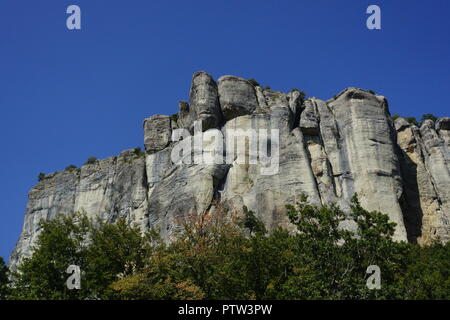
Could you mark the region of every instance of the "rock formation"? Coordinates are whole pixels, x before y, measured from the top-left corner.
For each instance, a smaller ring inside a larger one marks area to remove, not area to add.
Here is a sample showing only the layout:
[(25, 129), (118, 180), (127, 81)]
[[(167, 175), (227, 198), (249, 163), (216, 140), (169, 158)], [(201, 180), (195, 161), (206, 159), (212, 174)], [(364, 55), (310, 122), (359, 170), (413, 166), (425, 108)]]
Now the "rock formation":
[[(347, 211), (353, 193), (358, 193), (362, 205), (369, 210), (377, 210), (387, 214), (397, 224), (395, 239), (427, 244), (435, 240), (450, 241), (450, 118), (442, 118), (435, 122), (427, 120), (419, 128), (402, 118), (391, 120), (386, 98), (358, 88), (349, 88), (327, 101), (311, 98), (304, 100), (299, 90), (284, 93), (262, 88), (236, 76), (222, 76), (217, 83), (206, 72), (198, 72), (193, 75), (189, 102), (180, 102), (177, 116), (154, 115), (144, 121), (145, 156), (128, 149), (115, 157), (84, 165), (81, 169), (69, 170), (48, 175), (30, 191), (23, 229), (9, 264), (14, 269), (23, 257), (29, 256), (39, 231), (38, 220), (52, 218), (58, 213), (68, 214), (83, 211), (90, 216), (112, 222), (121, 218), (144, 229), (157, 228), (167, 240), (179, 226), (179, 219), (211, 209), (217, 202), (229, 208), (239, 210), (245, 205), (259, 216), (270, 229), (277, 226), (291, 227), (285, 215), (285, 205), (294, 202), (300, 194), (306, 194), (310, 202), (319, 205), (335, 202)], [(195, 146), (195, 125), (198, 121), (202, 127), (203, 149), (212, 143), (210, 137), (215, 135), (226, 154), (233, 138), (227, 136), (227, 129), (244, 130), (252, 129), (268, 133), (272, 157), (276, 154), (279, 160), (275, 172), (264, 174), (267, 164), (253, 158), (246, 148), (227, 161), (206, 163), (194, 160), (203, 154)], [(184, 154), (182, 163), (174, 163), (172, 156), (174, 152), (194, 142), (192, 153)], [(180, 141), (174, 141), (172, 134), (181, 128), (188, 134)], [(277, 129), (277, 139), (270, 138), (270, 129)], [(352, 228), (352, 221), (348, 220), (347, 227)]]

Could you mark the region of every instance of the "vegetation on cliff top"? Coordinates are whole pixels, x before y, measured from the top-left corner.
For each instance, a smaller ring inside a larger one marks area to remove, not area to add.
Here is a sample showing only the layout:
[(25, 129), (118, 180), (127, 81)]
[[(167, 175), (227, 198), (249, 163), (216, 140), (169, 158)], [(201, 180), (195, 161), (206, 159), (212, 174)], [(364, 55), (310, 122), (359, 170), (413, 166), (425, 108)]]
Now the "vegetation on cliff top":
[[(407, 122), (409, 123), (417, 126), (420, 127), (425, 120), (431, 120), (435, 122), (439, 119), (434, 115), (433, 114), (427, 113), (428, 114), (423, 114), (420, 121), (417, 121), (417, 119), (415, 117), (411, 116), (404, 117)], [(398, 114), (395, 114), (390, 117), (394, 120), (395, 120), (400, 117), (402, 117)]]

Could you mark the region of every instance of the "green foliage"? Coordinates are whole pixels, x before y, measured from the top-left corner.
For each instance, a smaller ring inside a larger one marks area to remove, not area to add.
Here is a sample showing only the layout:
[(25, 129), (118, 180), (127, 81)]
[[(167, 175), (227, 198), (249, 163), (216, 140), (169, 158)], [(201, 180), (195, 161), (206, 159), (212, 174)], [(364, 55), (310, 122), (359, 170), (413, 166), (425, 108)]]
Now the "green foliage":
[(73, 165), (70, 165), (66, 167), (65, 170), (70, 171), (79, 169), (76, 167), (78, 166)]
[(174, 113), (176, 114), (172, 114), (170, 117), (171, 121), (175, 122), (175, 124), (178, 120), (178, 113)]
[(263, 89), (267, 91), (271, 90), (271, 87), (269, 86), (264, 86)]
[(142, 236), (139, 228), (132, 227), (128, 226), (124, 218), (113, 224), (97, 221), (96, 226), (91, 229), (90, 240), (92, 241), (87, 250), (85, 259), (89, 262), (85, 267), (86, 272), (85, 277), (85, 286), (90, 289), (90, 295), (99, 298), (107, 298), (110, 294), (110, 290), (109, 285), (120, 277), (125, 277), (133, 274), (134, 270), (138, 270), (144, 267), (145, 261), (148, 257), (152, 249), (152, 242), (153, 238), (148, 234)]
[[(42, 223), (42, 230), (34, 254), (20, 265), (10, 298), (17, 299), (255, 299), (450, 299), (450, 244), (436, 244), (426, 247), (393, 241), (395, 226), (383, 213), (363, 209), (355, 195), (352, 200), (350, 212), (345, 213), (335, 204), (319, 207), (309, 204), (306, 196), (302, 195), (296, 205), (287, 205), (287, 216), (296, 232), (279, 228), (269, 232), (261, 220), (250, 210), (244, 206), (242, 213), (228, 211), (216, 204), (214, 210), (181, 219), (177, 223), (182, 226), (171, 243), (164, 243), (155, 230), (142, 235), (139, 229), (131, 227), (122, 219), (113, 224), (100, 221), (93, 222), (84, 215), (60, 216)], [(65, 271), (69, 264), (79, 265), (82, 271), (81, 290), (68, 291), (64, 285), (68, 276)], [(366, 285), (367, 277), (366, 270), (372, 264), (381, 268), (381, 290), (369, 290)]]
[(94, 164), (99, 160), (95, 157), (89, 157), (85, 164), (86, 165), (90, 164)]
[(86, 249), (82, 242), (87, 238), (88, 228), (88, 221), (86, 217), (80, 214), (76, 214), (70, 217), (60, 215), (54, 219), (41, 222), (40, 226), (42, 230), (31, 258), (25, 258), (19, 267), (18, 272), (13, 276), (17, 279), (14, 284), (15, 288), (13, 295), (13, 299), (71, 299), (82, 298), (84, 295), (84, 290), (79, 291), (75, 290), (71, 291), (67, 289), (65, 282), (68, 276), (65, 272), (68, 266), (73, 264), (84, 267), (85, 263)]
[[(439, 119), (434, 115), (429, 113), (422, 115), (420, 122), (417, 121), (415, 117), (409, 116), (411, 117), (405, 117), (406, 121), (409, 123), (417, 126), (420, 127), (425, 120), (431, 120), (435, 122)], [(401, 116), (397, 114), (394, 114), (392, 117), (393, 120), (395, 120)]]
[(46, 174), (41, 172), (40, 174), (39, 172), (38, 178), (39, 183), (40, 182), (44, 180), (46, 176)]
[(367, 92), (372, 93), (370, 94), (376, 95), (376, 92), (372, 90), (367, 90)]
[(252, 78), (246, 80), (255, 87), (258, 86), (260, 86), (259, 82)]
[(418, 126), (419, 124), (416, 119), (415, 117), (409, 116), (411, 117), (407, 117), (405, 118), (408, 123)]
[(291, 92), (294, 91), (296, 91), (300, 93), (300, 96), (302, 100), (304, 100), (306, 96), (306, 93), (302, 90), (296, 89), (298, 88), (295, 88), (291, 89)]
[(249, 211), (247, 207), (245, 205), (243, 208), (244, 217), (242, 221), (242, 225), (245, 229), (249, 230), (250, 234), (259, 233), (264, 234), (267, 232), (263, 222), (256, 217), (253, 211)]
[(5, 300), (6, 298), (9, 294), (9, 286), (8, 288), (9, 282), (8, 278), (9, 276), (9, 271), (7, 266), (6, 266), (2, 257), (0, 257), (0, 300)]
[(423, 114), (421, 118), (421, 121), (419, 122), (423, 123), (426, 120), (433, 120), (431, 121), (436, 122), (438, 118), (434, 115), (429, 113), (425, 114)]
[(404, 299), (427, 299), (450, 300), (450, 242), (444, 245), (437, 243), (433, 245), (425, 247), (414, 246), (407, 257), (407, 267), (403, 276), (401, 277), (399, 285)]
[(142, 151), (140, 147), (136, 147), (135, 149), (134, 147), (134, 152), (137, 157), (143, 157), (145, 156), (145, 152)]
[[(51, 220), (43, 221), (40, 226), (42, 230), (31, 258), (25, 258), (15, 275), (14, 288), (11, 299), (107, 299), (110, 291), (109, 285), (120, 277), (128, 275), (136, 268), (142, 267), (147, 254), (151, 247), (149, 234), (141, 235), (140, 230), (129, 226), (122, 219), (112, 225), (99, 221), (94, 222), (87, 218), (85, 214), (77, 213), (69, 216), (59, 215)], [(81, 290), (69, 290), (66, 285), (66, 281), (69, 276), (66, 272), (69, 265), (79, 265), (82, 272)]]

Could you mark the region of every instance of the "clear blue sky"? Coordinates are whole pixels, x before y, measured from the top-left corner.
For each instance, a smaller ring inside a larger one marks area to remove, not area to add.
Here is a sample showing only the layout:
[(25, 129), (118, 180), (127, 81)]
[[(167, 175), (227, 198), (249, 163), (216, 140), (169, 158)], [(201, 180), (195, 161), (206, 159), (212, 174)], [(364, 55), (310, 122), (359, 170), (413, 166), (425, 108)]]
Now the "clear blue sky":
[[(183, 1), (136, 0), (130, 1), (66, 0), (0, 0), (0, 146), (2, 150), (0, 161), (0, 256), (8, 257), (21, 230), (28, 191), (36, 182), (38, 173), (61, 170), (71, 164), (82, 165), (89, 156), (103, 158), (118, 154), (121, 150), (143, 145), (142, 119), (156, 113), (171, 114), (177, 112), (177, 101), (187, 98), (192, 73), (204, 69), (216, 78), (227, 73), (256, 79), (262, 84), (284, 92), (294, 87), (305, 90), (307, 95), (327, 99), (350, 85), (373, 90), (389, 98), (391, 112), (420, 117), (424, 112), (449, 117), (450, 85), (450, 4), (449, 0), (411, 1), (354, 0), (268, 1), (231, 0)], [(82, 12), (82, 31), (69, 31), (66, 27), (66, 8), (72, 4), (80, 5)], [(382, 12), (382, 30), (371, 31), (366, 28), (366, 8), (371, 4), (380, 5)]]

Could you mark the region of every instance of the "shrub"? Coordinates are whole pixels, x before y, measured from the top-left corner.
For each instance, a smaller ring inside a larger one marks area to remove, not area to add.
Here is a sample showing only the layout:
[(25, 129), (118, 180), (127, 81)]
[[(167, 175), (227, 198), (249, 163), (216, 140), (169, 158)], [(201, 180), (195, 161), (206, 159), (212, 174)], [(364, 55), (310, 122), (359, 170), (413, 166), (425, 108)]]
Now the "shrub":
[(171, 121), (176, 122), (178, 121), (178, 113), (174, 113), (176, 114), (172, 114), (170, 117)]
[(415, 117), (409, 116), (411, 117), (406, 117), (406, 121), (411, 124), (418, 126), (419, 124), (416, 119)]
[(400, 115), (399, 114), (395, 114), (391, 116), (392, 120), (394, 120), (394, 121), (399, 118), (400, 118)]
[(290, 92), (296, 91), (300, 93), (300, 96), (302, 100), (304, 100), (306, 96), (306, 93), (302, 90), (296, 89), (298, 88), (294, 88), (290, 90), (292, 91)]
[(141, 157), (145, 156), (145, 152), (142, 151), (141, 147), (136, 147), (135, 149), (134, 147), (134, 152), (137, 157)]
[(70, 165), (66, 167), (65, 170), (71, 171), (74, 170), (78, 169), (77, 166), (73, 165)]
[(255, 87), (257, 86), (261, 86), (260, 85), (255, 79), (251, 78), (246, 80)]
[(433, 120), (431, 121), (436, 122), (438, 118), (434, 115), (430, 113), (429, 113), (422, 115), (421, 120), (420, 122), (422, 123), (426, 120)]
[(98, 159), (95, 157), (89, 157), (85, 164), (92, 164), (96, 163)]
[(40, 182), (44, 180), (46, 176), (46, 174), (41, 172), (40, 174), (39, 172), (38, 178), (39, 183)]
[(372, 90), (367, 90), (367, 92), (372, 93), (370, 94), (376, 95), (376, 92)]

